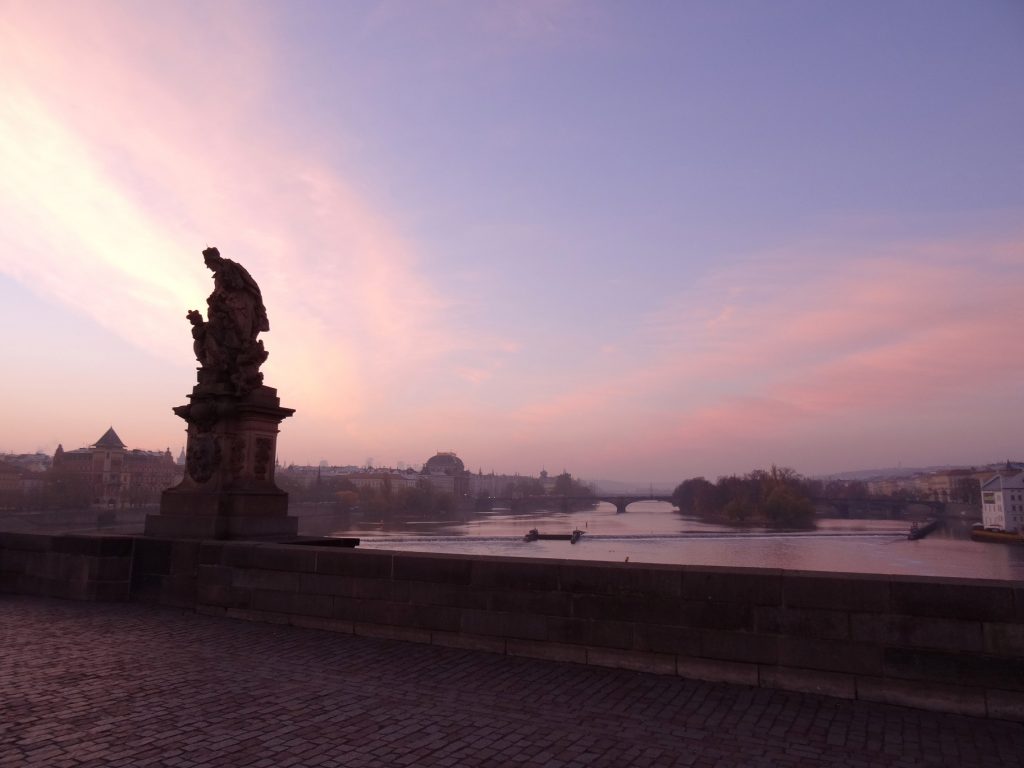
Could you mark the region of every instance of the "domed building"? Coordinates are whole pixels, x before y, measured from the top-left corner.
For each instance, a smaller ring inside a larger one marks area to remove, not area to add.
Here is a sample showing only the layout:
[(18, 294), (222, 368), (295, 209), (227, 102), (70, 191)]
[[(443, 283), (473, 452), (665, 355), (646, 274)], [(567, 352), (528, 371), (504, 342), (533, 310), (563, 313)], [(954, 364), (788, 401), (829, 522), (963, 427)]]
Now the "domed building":
[(436, 475), (441, 474), (454, 476), (463, 474), (466, 472), (463, 461), (453, 452), (438, 452), (435, 456), (431, 457), (423, 466), (422, 473), (427, 474)]
[(423, 466), (421, 474), (438, 491), (452, 494), (457, 500), (466, 497), (469, 491), (469, 474), (466, 470), (463, 461), (453, 452), (445, 452), (441, 451), (429, 459)]

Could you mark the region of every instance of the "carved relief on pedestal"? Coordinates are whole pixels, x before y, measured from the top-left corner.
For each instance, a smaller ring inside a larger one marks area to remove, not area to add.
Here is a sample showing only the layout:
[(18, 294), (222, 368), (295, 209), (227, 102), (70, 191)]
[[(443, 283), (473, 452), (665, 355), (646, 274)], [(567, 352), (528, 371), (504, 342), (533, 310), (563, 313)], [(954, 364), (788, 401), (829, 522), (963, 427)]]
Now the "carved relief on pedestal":
[(186, 467), (191, 478), (198, 483), (204, 483), (210, 480), (221, 463), (221, 451), (219, 443), (213, 434), (197, 432), (190, 436), (186, 456)]
[(229, 469), (232, 479), (238, 479), (243, 475), (245, 467), (246, 451), (246, 443), (244, 435), (240, 434), (234, 434), (231, 439), (231, 457)]
[(273, 453), (273, 442), (271, 438), (267, 437), (258, 437), (255, 442), (254, 474), (259, 478), (266, 479)]

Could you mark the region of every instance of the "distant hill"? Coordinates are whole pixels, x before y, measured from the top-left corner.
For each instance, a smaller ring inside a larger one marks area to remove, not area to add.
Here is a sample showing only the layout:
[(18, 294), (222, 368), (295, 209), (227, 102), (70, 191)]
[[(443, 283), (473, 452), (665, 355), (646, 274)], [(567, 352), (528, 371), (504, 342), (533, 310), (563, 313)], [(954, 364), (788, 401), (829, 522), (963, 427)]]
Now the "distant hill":
[(924, 473), (931, 473), (960, 468), (963, 465), (935, 465), (924, 467), (903, 467), (857, 470), (815, 476), (815, 479), (862, 480), (903, 477)]

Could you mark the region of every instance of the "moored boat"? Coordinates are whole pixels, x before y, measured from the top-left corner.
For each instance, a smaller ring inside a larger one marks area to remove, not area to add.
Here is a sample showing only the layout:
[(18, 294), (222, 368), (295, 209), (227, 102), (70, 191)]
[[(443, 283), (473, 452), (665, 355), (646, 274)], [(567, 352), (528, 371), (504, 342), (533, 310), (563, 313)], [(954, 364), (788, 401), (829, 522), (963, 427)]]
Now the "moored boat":
[(908, 540), (917, 540), (923, 538), (932, 532), (938, 527), (939, 523), (938, 519), (931, 519), (922, 524), (915, 521), (912, 525), (908, 535)]
[(1024, 532), (1019, 533), (997, 530), (989, 530), (976, 528), (971, 531), (970, 537), (973, 541), (1003, 543), (1012, 544), (1024, 544)]
[(584, 533), (584, 531), (577, 529), (573, 530), (571, 534), (545, 534), (541, 533), (536, 529), (532, 529), (523, 537), (526, 542), (541, 540), (567, 540), (574, 544), (577, 543)]

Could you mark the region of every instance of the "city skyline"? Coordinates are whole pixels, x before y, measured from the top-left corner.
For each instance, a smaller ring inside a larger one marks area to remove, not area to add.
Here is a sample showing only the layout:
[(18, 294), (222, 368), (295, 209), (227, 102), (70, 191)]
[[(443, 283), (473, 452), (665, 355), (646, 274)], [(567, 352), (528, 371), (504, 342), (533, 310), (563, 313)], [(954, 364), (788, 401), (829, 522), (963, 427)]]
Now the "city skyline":
[(202, 309), (211, 284), (200, 253), (208, 244), (246, 267), (261, 286), (270, 321), (266, 381), (297, 414), (282, 425), (277, 456), (297, 464), (416, 463), (449, 448), (485, 472), (571, 471), (575, 476), (645, 482), (740, 473), (775, 463), (815, 476), (867, 467), (956, 464), (1020, 456), (1023, 359), (1016, 353), (1024, 312), (1024, 102), (1024, 8), (997, 0), (982, 3), (730, 4), (488, 3), (243, 5), (4, 2), (0, 24), (0, 317), (8, 331), (0, 390), (7, 408), (2, 452), (85, 446), (111, 424), (131, 447), (179, 450), (185, 426), (169, 409), (183, 402), (196, 377), (186, 309)]

